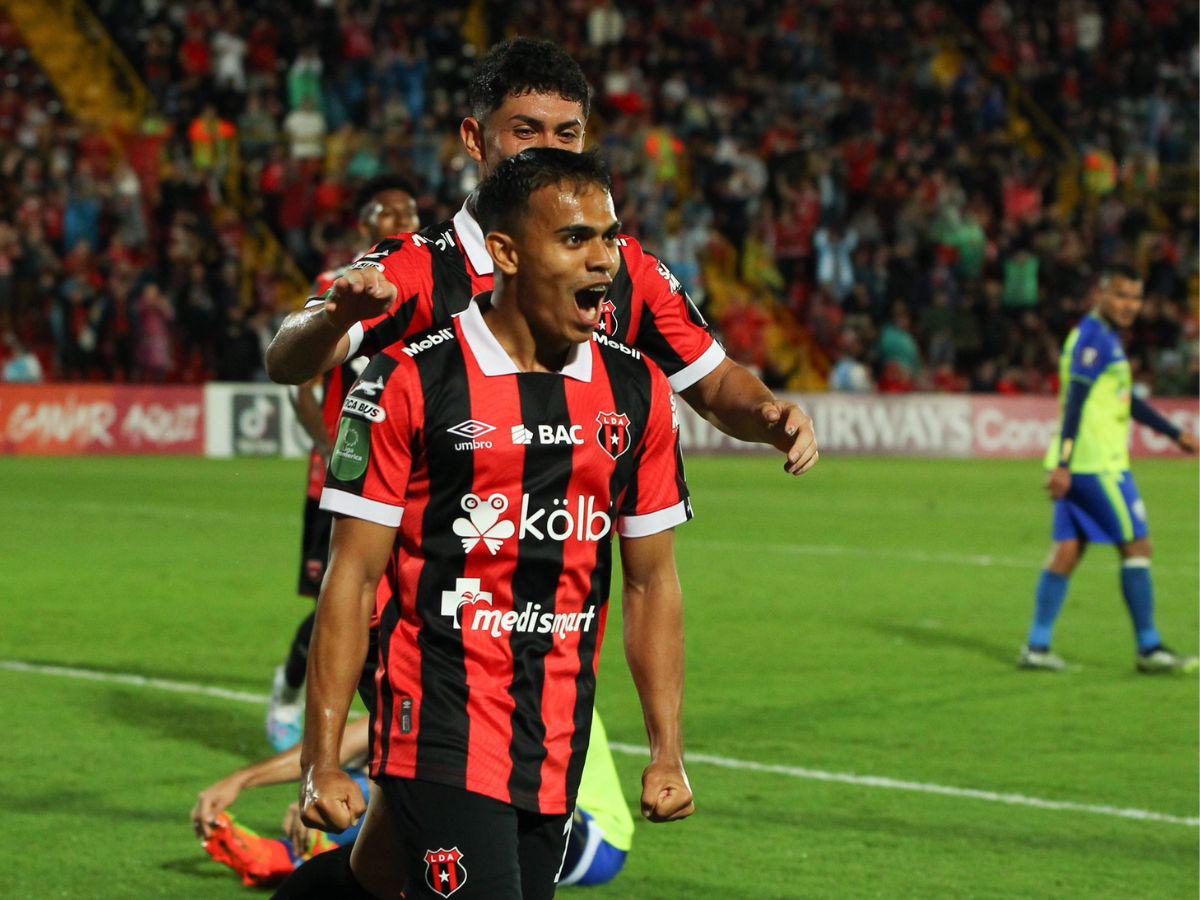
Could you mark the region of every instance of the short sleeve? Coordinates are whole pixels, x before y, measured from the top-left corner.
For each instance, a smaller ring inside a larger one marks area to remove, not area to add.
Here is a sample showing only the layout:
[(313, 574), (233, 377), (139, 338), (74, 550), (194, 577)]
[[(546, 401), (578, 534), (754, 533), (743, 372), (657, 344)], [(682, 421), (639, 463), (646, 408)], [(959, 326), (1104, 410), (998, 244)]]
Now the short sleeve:
[(1080, 326), (1079, 337), (1072, 351), (1070, 374), (1071, 380), (1078, 380), (1090, 384), (1108, 367), (1113, 357), (1113, 342), (1111, 334), (1088, 320)]
[(347, 396), (342, 408), (335, 445), (330, 457), (320, 504), (323, 510), (394, 527), (401, 523), (423, 414), (419, 380), (410, 359), (381, 354), (369, 364)]
[(692, 510), (684, 473), (675, 398), (664, 374), (651, 364), (651, 400), (643, 438), (638, 447), (633, 473), (619, 503), (617, 530), (625, 538), (645, 537), (672, 528), (692, 518)]
[(397, 296), (390, 309), (384, 314), (354, 323), (347, 335), (350, 345), (346, 359), (362, 356), (371, 357), (416, 332), (428, 328), (432, 323), (432, 278), (428, 252), (413, 241), (411, 236), (395, 236), (384, 239), (350, 265), (348, 269), (376, 268), (397, 288)]
[(703, 317), (678, 280), (663, 262), (647, 252), (632, 238), (624, 238), (627, 242), (626, 260), (634, 288), (643, 300), (643, 311), (633, 344), (659, 365), (666, 374), (673, 390), (682, 392), (713, 371), (725, 357), (724, 350), (714, 337)]

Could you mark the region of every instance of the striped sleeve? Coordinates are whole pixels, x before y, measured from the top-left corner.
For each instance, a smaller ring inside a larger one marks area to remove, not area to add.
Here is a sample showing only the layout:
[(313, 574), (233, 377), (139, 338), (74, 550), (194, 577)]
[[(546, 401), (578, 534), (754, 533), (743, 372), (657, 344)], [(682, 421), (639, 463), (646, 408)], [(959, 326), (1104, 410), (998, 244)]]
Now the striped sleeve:
[(347, 396), (342, 409), (335, 446), (331, 454), (321, 501), (323, 510), (397, 528), (402, 519), (423, 410), (421, 389), (413, 364), (405, 357), (380, 354), (368, 366)]
[(644, 537), (673, 528), (692, 518), (692, 510), (684, 473), (674, 395), (666, 378), (652, 363), (648, 367), (651, 377), (651, 396), (643, 438), (637, 449), (637, 456), (630, 482), (623, 493), (619, 507), (617, 530), (624, 538)]
[(428, 251), (413, 241), (410, 236), (402, 235), (386, 238), (354, 262), (349, 268), (377, 268), (397, 288), (397, 297), (388, 311), (381, 315), (355, 323), (347, 334), (351, 345), (346, 359), (362, 356), (371, 357), (415, 332), (427, 329), (432, 323), (432, 276)]
[(636, 335), (632, 337), (634, 345), (658, 364), (668, 376), (672, 389), (678, 392), (687, 389), (713, 371), (725, 357), (724, 350), (713, 336), (705, 320), (678, 280), (663, 262), (644, 250), (636, 240), (626, 237), (626, 260), (634, 287), (635, 297), (640, 297), (643, 308)]

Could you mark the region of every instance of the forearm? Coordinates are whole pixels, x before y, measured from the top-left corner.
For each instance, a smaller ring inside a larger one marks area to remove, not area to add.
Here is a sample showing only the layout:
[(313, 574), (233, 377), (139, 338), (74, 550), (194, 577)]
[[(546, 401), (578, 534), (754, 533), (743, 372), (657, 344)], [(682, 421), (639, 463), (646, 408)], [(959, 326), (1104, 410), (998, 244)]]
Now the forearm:
[(328, 448), (329, 436), (326, 430), (322, 410), (315, 396), (314, 390), (316, 378), (299, 386), (293, 397), (293, 403), (299, 420), (315, 447), (323, 454)]
[(1081, 422), (1083, 408), (1091, 388), (1090, 383), (1073, 379), (1067, 387), (1067, 394), (1060, 431), (1060, 447), (1058, 465), (1069, 466)]
[(1131, 414), (1133, 419), (1139, 423), (1167, 437), (1173, 441), (1178, 441), (1181, 435), (1181, 430), (1157, 411), (1149, 403), (1134, 395), (1131, 400)]
[(339, 344), (349, 329), (337, 323), (327, 314), (323, 304), (289, 313), (268, 348), (265, 361), (267, 373), (273, 381), (286, 384), (300, 384), (321, 374), (339, 362), (338, 355)]
[(682, 594), (673, 566), (669, 573), (661, 573), (644, 586), (626, 583), (623, 594), (625, 653), (641, 703), (653, 759), (681, 760), (683, 755), (682, 712), (684, 677), (684, 651)]
[(775, 396), (759, 379), (741, 365), (728, 361), (710, 376), (682, 392), (684, 399), (700, 414), (725, 433), (737, 439), (748, 442), (774, 443), (775, 436), (759, 411), (764, 404), (775, 402)]
[(300, 761), (302, 768), (338, 764), (347, 715), (366, 657), (371, 607), (373, 603), (376, 583), (337, 566), (335, 557), (319, 600), (308, 662), (305, 728)]

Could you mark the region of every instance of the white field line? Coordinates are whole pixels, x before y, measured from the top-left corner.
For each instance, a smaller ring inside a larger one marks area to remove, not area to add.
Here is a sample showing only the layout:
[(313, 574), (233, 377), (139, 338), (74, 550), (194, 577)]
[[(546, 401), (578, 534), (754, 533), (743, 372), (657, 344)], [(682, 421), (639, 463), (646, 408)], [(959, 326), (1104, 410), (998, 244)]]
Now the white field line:
[[(872, 788), (930, 794), (1051, 810), (1078, 812), (1142, 821), (1157, 822), (1195, 827), (1200, 826), (1200, 818), (1189, 818), (1145, 810), (1044, 799), (1022, 795), (901, 780), (878, 776), (868, 776), (757, 762), (701, 753), (688, 753), (687, 761), (729, 769), (779, 775), (792, 778), (846, 784)], [(102, 672), (69, 667), (26, 663), (21, 661), (0, 659), (0, 669), (19, 673), (54, 676), (213, 697), (256, 705), (266, 705), (268, 695), (230, 690), (197, 684), (128, 674)], [(623, 755), (647, 757), (646, 747), (610, 741), (610, 749)]]
[[(683, 533), (678, 539), (678, 545), (683, 548), (735, 551), (744, 551), (750, 547), (756, 552), (780, 553), (786, 555), (886, 559), (906, 562), (1019, 569), (1029, 571), (1038, 569), (1043, 563), (1037, 560), (986, 554), (945, 553), (898, 549), (817, 544), (768, 543), (764, 542), (700, 538), (690, 539)], [(1200, 567), (1158, 564), (1153, 565), (1153, 572), (1168, 572), (1172, 574), (1188, 574), (1200, 578)], [(1111, 568), (1117, 569), (1115, 557), (1111, 561)], [(1091, 555), (1100, 555), (1094, 549)]]

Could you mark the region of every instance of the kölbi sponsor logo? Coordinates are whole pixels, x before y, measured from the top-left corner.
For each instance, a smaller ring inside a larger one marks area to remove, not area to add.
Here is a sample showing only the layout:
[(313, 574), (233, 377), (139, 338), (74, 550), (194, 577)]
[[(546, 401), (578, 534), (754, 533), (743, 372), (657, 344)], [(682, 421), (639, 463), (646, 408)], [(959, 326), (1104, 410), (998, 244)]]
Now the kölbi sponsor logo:
[(447, 429), (448, 433), (470, 439), (453, 445), (455, 450), (467, 450), (490, 449), (494, 446), (490, 440), (481, 441), (479, 438), (490, 433), (495, 430), (495, 426), (473, 419), (469, 419)]
[(531, 509), (529, 493), (523, 494), (518, 524), (502, 516), (509, 508), (508, 497), (496, 492), (485, 499), (470, 492), (461, 499), (460, 506), (468, 514), (453, 521), (452, 530), (461, 540), (465, 552), (470, 553), (481, 544), (493, 555), (497, 554), (504, 542), (515, 535), (521, 540), (527, 539), (565, 541), (570, 539), (596, 542), (608, 536), (613, 521), (606, 511), (596, 508), (596, 497), (588, 495), (578, 495), (573, 504), (567, 499), (554, 499), (552, 509)]
[(553, 634), (564, 640), (569, 633), (589, 631), (592, 626), (596, 611), (594, 607), (585, 612), (563, 613), (544, 611), (541, 603), (526, 604), (522, 611), (510, 610), (506, 611), (493, 608), (493, 593), (482, 590), (480, 578), (457, 578), (453, 590), (442, 591), (440, 613), (451, 618), (454, 629), (490, 633), (493, 639), (507, 633)]

